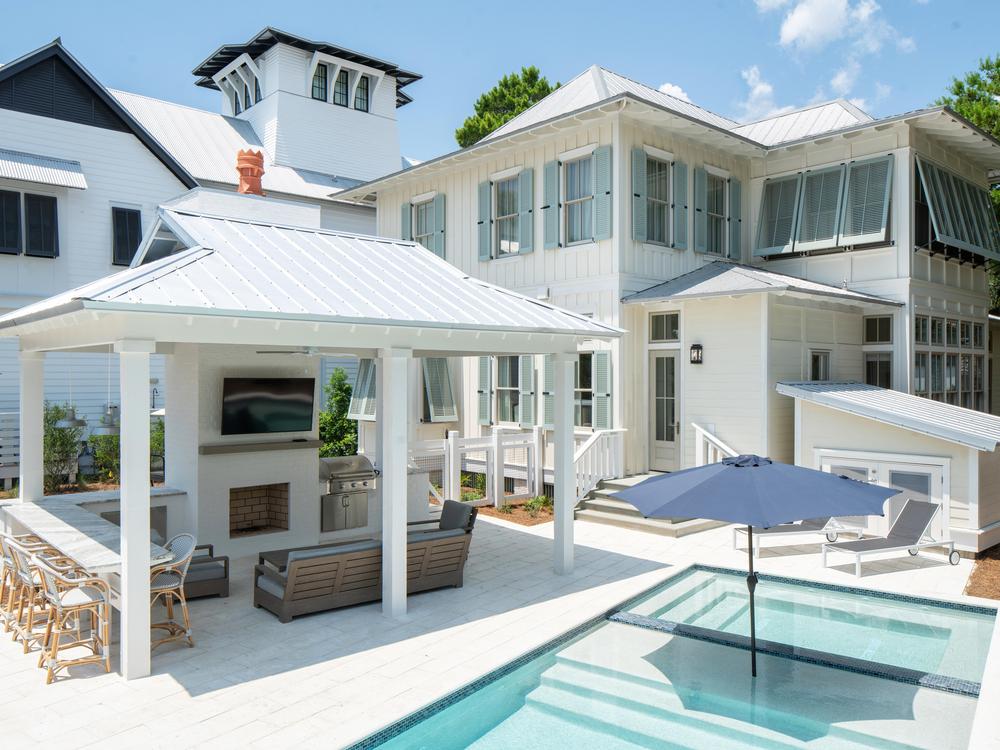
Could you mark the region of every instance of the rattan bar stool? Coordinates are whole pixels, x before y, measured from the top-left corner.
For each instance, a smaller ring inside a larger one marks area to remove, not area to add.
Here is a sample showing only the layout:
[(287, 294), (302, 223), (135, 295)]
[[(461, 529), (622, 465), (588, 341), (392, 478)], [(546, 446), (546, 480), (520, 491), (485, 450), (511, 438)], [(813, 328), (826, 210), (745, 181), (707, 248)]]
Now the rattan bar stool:
[(10, 632), (11, 628), (10, 621), (16, 608), (15, 603), (15, 595), (20, 587), (20, 579), (15, 573), (15, 564), (13, 558), (13, 552), (7, 547), (6, 540), (12, 540), (28, 548), (37, 547), (41, 548), (46, 546), (39, 537), (32, 535), (12, 535), (0, 532), (0, 620), (4, 632)]
[[(152, 641), (152, 649), (173, 641), (185, 640), (190, 647), (194, 647), (188, 608), (184, 590), (185, 577), (196, 547), (196, 539), (192, 534), (182, 533), (169, 540), (164, 547), (174, 555), (169, 563), (154, 568), (151, 572), (151, 607), (161, 600), (166, 608), (167, 620), (150, 625), (155, 630), (164, 630), (167, 634), (163, 637)], [(174, 605), (175, 599), (180, 604), (182, 623), (175, 620)]]
[(44, 633), (44, 626), (48, 616), (46, 603), (38, 573), (30, 561), (33, 554), (48, 554), (62, 562), (73, 563), (59, 556), (58, 551), (43, 543), (30, 543), (25, 545), (9, 537), (4, 540), (5, 547), (10, 551), (15, 583), (10, 615), (7, 621), (13, 634), (13, 640), (22, 642), (24, 654), (34, 645), (40, 643)]
[[(103, 664), (106, 672), (110, 672), (110, 653), (111, 597), (108, 583), (83, 571), (58, 567), (45, 558), (35, 555), (31, 561), (41, 580), (43, 593), (48, 605), (48, 613), (38, 665), (46, 669), (46, 684), (50, 684), (58, 671), (73, 666), (95, 663)], [(90, 655), (60, 658), (60, 652), (73, 648), (90, 649)], [(80, 626), (85, 615), (90, 618), (89, 637), (83, 637)]]

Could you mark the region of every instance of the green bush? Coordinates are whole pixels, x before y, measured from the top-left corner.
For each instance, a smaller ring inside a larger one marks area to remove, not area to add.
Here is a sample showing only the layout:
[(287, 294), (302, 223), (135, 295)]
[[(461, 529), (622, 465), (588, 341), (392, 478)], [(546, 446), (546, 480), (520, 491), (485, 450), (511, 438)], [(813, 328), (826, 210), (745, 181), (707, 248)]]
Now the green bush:
[(512, 514), (514, 510), (513, 506), (509, 504), (505, 504), (498, 507), (497, 511), (502, 514)]
[(553, 501), (545, 496), (537, 496), (525, 502), (524, 507), (532, 518), (537, 517), (542, 509), (551, 509), (553, 506)]
[(98, 480), (113, 483), (120, 483), (120, 435), (90, 435), (89, 444), (94, 463), (95, 475)]
[(62, 484), (76, 468), (76, 464), (84, 431), (83, 427), (64, 428), (56, 426), (56, 423), (65, 417), (70, 406), (69, 404), (58, 405), (46, 402), (44, 406), (43, 419), (43, 479), (45, 492), (50, 494), (58, 492)]
[(460, 477), (461, 481), (461, 487), (466, 489), (462, 494), (465, 500), (465, 495), (469, 495), (471, 499), (479, 499), (486, 496), (486, 475), (481, 473), (466, 472), (462, 472)]
[(150, 452), (151, 458), (156, 457), (163, 457), (165, 453), (165, 421), (162, 419), (155, 418), (151, 421), (150, 436)]
[(476, 491), (470, 491), (466, 490), (461, 492), (461, 498), (460, 498), (462, 502), (470, 502), (482, 499), (483, 495)]
[(330, 382), (325, 386), (326, 408), (319, 413), (319, 436), (323, 443), (319, 453), (321, 457), (343, 456), (356, 454), (358, 449), (358, 426), (355, 420), (349, 419), (347, 415), (351, 399), (352, 389), (345, 372), (342, 368), (336, 368), (331, 375)]

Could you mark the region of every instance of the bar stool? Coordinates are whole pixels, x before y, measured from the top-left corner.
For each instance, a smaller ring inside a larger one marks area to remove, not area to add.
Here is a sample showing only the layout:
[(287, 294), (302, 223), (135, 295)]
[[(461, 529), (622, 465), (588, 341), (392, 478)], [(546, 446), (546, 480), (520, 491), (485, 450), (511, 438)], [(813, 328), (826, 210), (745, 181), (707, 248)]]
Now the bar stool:
[[(72, 666), (94, 663), (104, 663), (105, 672), (110, 672), (110, 625), (111, 621), (110, 588), (107, 582), (78, 569), (54, 565), (51, 560), (35, 554), (31, 561), (39, 576), (44, 597), (48, 605), (48, 613), (38, 665), (46, 669), (46, 684), (50, 684), (59, 670)], [(62, 660), (58, 655), (69, 648), (88, 648), (92, 654)], [(84, 616), (90, 616), (89, 637), (83, 638), (81, 631), (81, 622)], [(64, 642), (64, 636), (71, 636), (70, 642)]]
[[(171, 561), (155, 568), (151, 572), (151, 607), (161, 600), (166, 607), (167, 620), (151, 624), (151, 628), (166, 631), (167, 635), (152, 642), (152, 649), (173, 641), (186, 640), (190, 647), (194, 646), (187, 603), (184, 591), (185, 578), (196, 547), (196, 539), (191, 533), (181, 533), (170, 539), (164, 547), (173, 554)], [(174, 599), (179, 602), (183, 621), (179, 624), (174, 618)]]
[(33, 535), (11, 535), (0, 531), (0, 619), (4, 632), (11, 632), (10, 618), (15, 610), (15, 595), (20, 586), (20, 580), (15, 573), (15, 565), (12, 551), (7, 547), (6, 540), (12, 540), (28, 547), (45, 545), (40, 538)]
[(33, 554), (48, 554), (62, 562), (72, 563), (59, 555), (58, 551), (43, 542), (31, 542), (24, 544), (8, 536), (3, 542), (10, 553), (14, 578), (13, 596), (10, 600), (10, 612), (7, 622), (13, 632), (13, 640), (22, 642), (24, 654), (35, 644), (40, 642), (44, 634), (44, 625), (47, 618), (47, 604), (42, 592), (41, 581), (36, 570), (30, 561)]

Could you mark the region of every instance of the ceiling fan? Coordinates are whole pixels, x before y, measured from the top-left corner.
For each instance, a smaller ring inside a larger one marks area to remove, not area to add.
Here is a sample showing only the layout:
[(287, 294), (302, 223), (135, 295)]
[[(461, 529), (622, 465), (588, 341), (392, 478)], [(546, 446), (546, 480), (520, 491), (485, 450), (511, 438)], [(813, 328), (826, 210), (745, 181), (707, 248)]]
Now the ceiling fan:
[(269, 350), (257, 350), (255, 353), (265, 355), (288, 355), (319, 356), (321, 351), (316, 347), (309, 346), (307, 347), (300, 347), (291, 349), (277, 350), (279, 349)]

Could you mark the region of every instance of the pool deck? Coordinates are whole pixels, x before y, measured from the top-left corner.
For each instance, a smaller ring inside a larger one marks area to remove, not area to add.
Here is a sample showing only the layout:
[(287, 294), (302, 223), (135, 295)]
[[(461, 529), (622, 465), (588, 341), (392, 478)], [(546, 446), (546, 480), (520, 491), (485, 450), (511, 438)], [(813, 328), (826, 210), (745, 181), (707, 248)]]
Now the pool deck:
[[(0, 730), (7, 746), (120, 747), (288, 747), (297, 745), (343, 747), (441, 697), (695, 563), (741, 568), (747, 563), (745, 550), (732, 550), (732, 532), (728, 526), (677, 539), (576, 521), (576, 566), (573, 575), (559, 577), (552, 572), (552, 524), (525, 527), (481, 515), (477, 525), (463, 587), (410, 596), (408, 615), (399, 619), (385, 618), (375, 604), (304, 617), (285, 625), (250, 604), (252, 558), (233, 560), (232, 594), (228, 599), (199, 600), (190, 605), (197, 648), (170, 646), (154, 654), (152, 677), (127, 683), (90, 666), (79, 668), (49, 687), (35, 664), (38, 654), (23, 655), (19, 645), (0, 639), (0, 678), (4, 699)], [(865, 576), (856, 580), (851, 559), (830, 559), (835, 566), (825, 570), (820, 566), (820, 537), (772, 539), (756, 563), (761, 572), (973, 603), (990, 603), (961, 596), (973, 562), (949, 566), (942, 555), (905, 556), (865, 564)], [(980, 705), (996, 705), (1000, 697), (1000, 646), (991, 652)], [(974, 735), (985, 743), (1000, 739), (996, 710), (981, 711)]]

